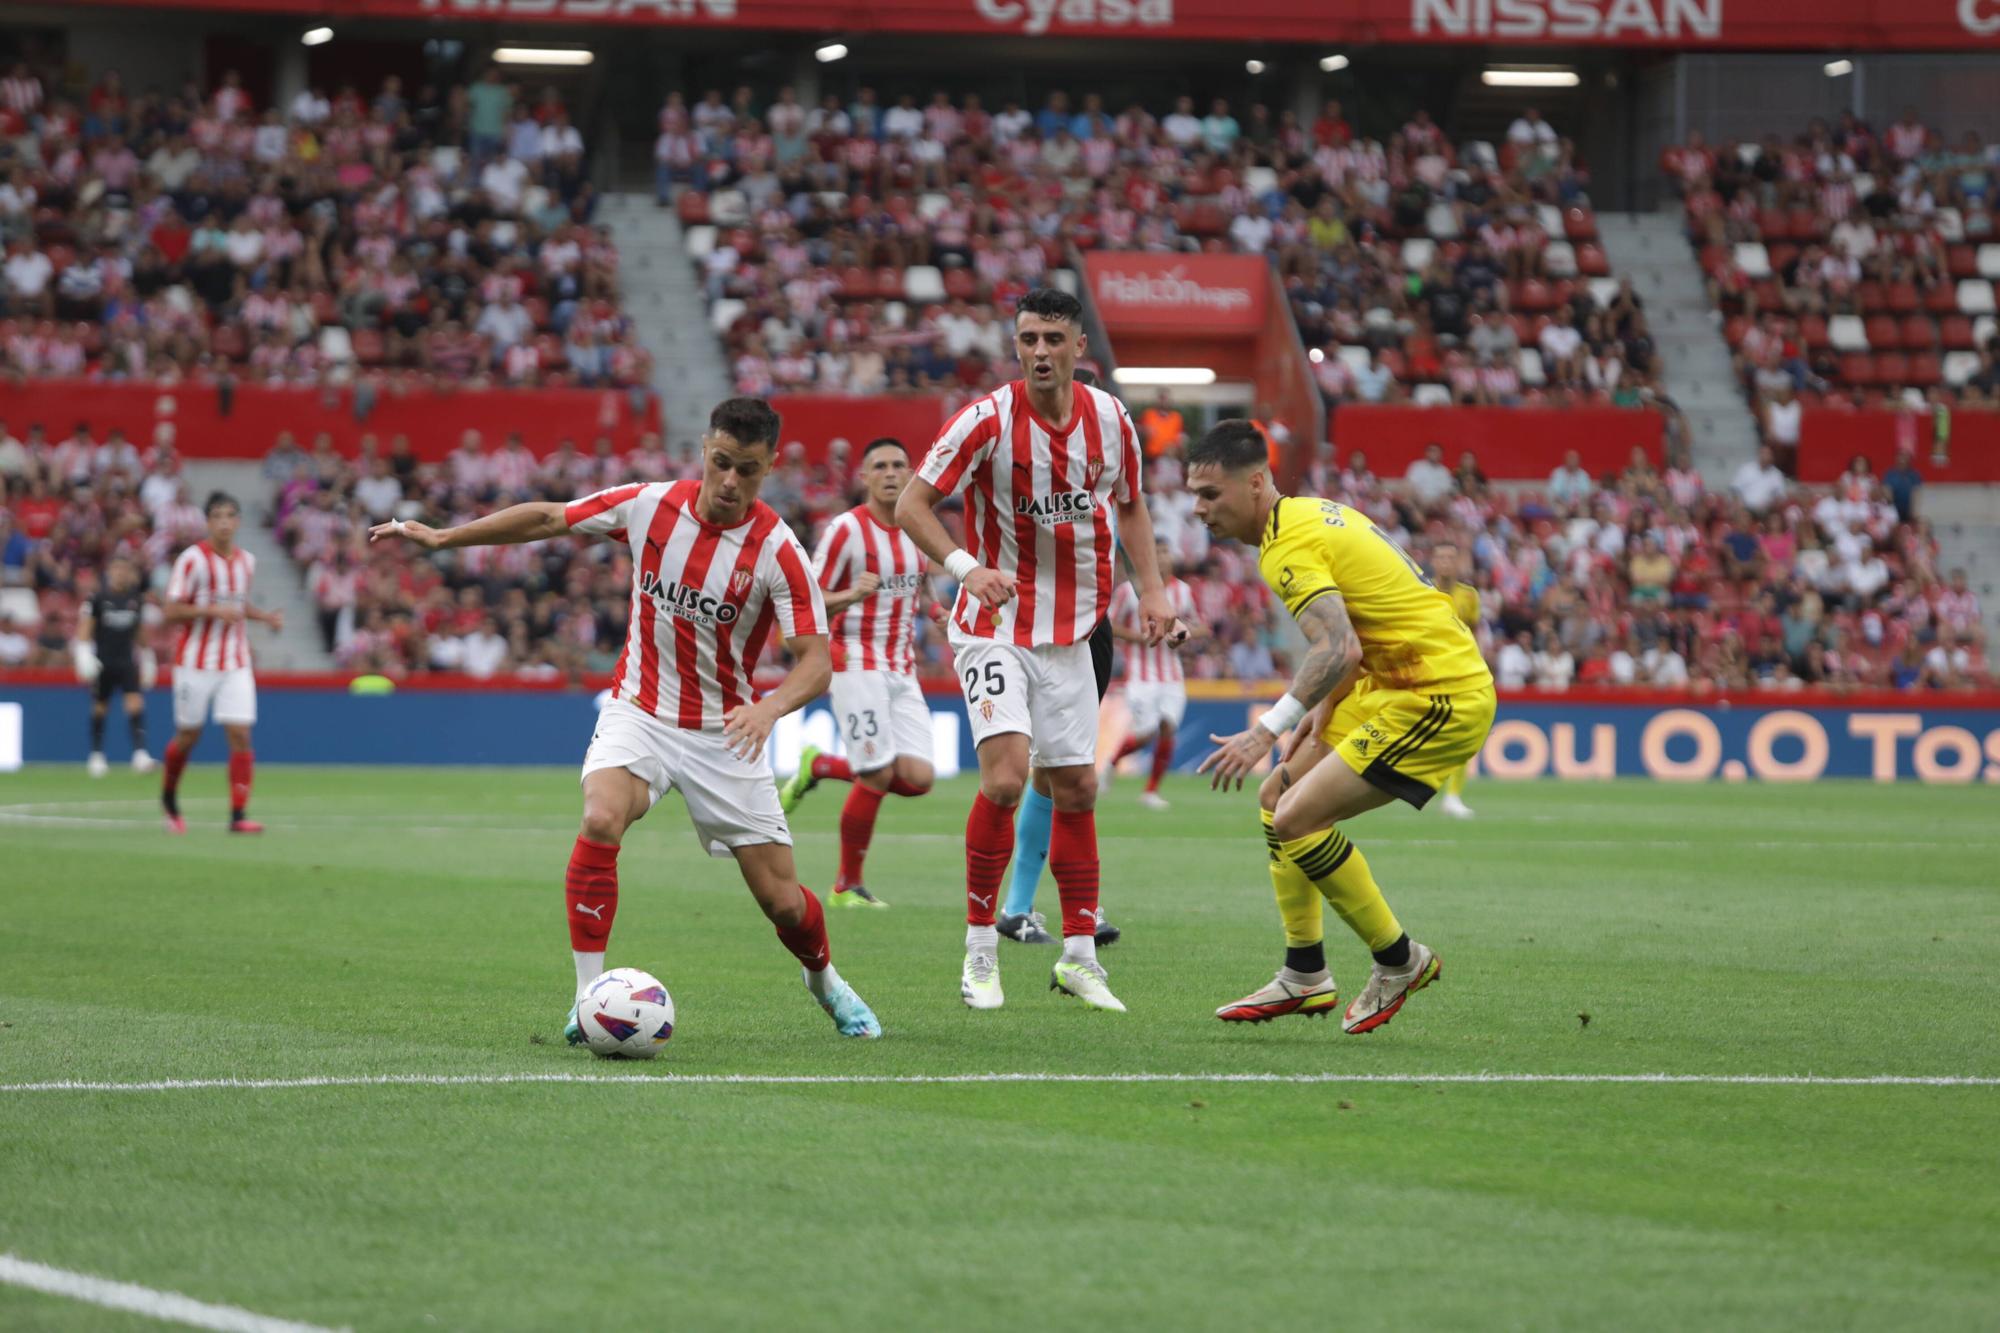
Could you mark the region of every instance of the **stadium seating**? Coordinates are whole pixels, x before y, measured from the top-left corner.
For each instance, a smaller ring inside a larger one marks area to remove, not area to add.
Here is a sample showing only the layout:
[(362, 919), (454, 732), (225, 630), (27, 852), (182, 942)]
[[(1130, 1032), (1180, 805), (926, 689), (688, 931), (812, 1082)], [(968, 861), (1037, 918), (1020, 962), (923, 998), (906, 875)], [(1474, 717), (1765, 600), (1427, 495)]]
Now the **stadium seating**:
[(1971, 133), (1953, 143), (1927, 130), (1923, 149), (1907, 157), (1863, 123), (1846, 117), (1837, 129), (1817, 121), (1788, 143), (1775, 136), (1712, 148), (1698, 140), (1666, 150), (1661, 167), (1683, 201), (1687, 225), (1747, 388), (1759, 396), (1786, 378), (1805, 401), (1867, 406), (1895, 397), (1921, 403), (1932, 396), (1974, 410), (2000, 406), (1992, 326), (1977, 323), (1995, 314), (1994, 277), (2000, 274), (2000, 243), (1995, 243), (1991, 203), (2000, 160)]
[[(1472, 402), (1643, 401), (1651, 392), (1652, 352), (1638, 298), (1611, 278), (1586, 195), (1588, 179), (1565, 145), (1454, 148), (1431, 126), (1414, 123), (1383, 141), (1356, 138), (1337, 116), (1305, 130), (1281, 117), (1271, 137), (1256, 143), (1224, 112), (1190, 132), (1136, 105), (1117, 116), (1066, 113), (1060, 93), (1036, 116), (933, 103), (920, 134), (889, 133), (863, 105), (803, 110), (785, 101), (742, 116), (717, 106), (699, 123), (675, 94), (661, 112), (662, 197), (679, 210), (740, 390), (975, 395), (1010, 375), (1003, 311), (1031, 284), (1067, 281), (1075, 252), (1096, 248), (1265, 253), (1283, 279), (1330, 404), (1358, 396)], [(1567, 307), (1583, 348), (1551, 370), (1536, 342)], [(1376, 348), (1388, 378), (1350, 366), (1341, 349)]]
[(618, 256), (606, 230), (591, 223), (595, 202), (580, 141), (557, 103), (514, 101), (503, 140), (472, 142), (447, 112), (461, 90), (427, 88), (408, 100), (392, 78), (367, 102), (350, 86), (329, 100), (306, 93), (285, 112), (151, 93), (131, 98), (117, 118), (83, 117), (57, 94), (10, 147), (13, 176), (0, 191), (0, 232), (9, 246), (0, 298), (0, 370), (13, 375), (118, 379), (235, 377), (261, 383), (317, 383), (365, 374), (392, 379), (486, 380), (496, 384), (642, 384), (649, 371), (618, 308)]

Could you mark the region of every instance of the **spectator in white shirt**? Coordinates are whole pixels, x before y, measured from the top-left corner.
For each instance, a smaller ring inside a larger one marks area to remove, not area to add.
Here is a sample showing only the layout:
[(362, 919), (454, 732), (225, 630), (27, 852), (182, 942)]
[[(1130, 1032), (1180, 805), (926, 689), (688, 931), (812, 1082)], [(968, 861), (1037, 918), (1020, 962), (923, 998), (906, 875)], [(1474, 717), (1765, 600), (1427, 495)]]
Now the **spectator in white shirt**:
[(1378, 403), (1388, 401), (1393, 397), (1397, 382), (1393, 372), (1381, 361), (1379, 348), (1370, 347), (1368, 364), (1354, 373), (1354, 389), (1356, 398), (1363, 402)]
[(393, 518), (404, 497), (402, 482), (394, 475), (388, 457), (379, 457), (372, 463), (370, 473), (358, 481), (354, 489), (355, 498), (369, 518), (376, 522), (383, 522)]
[(1194, 115), (1193, 98), (1184, 96), (1177, 99), (1173, 111), (1160, 124), (1170, 142), (1176, 147), (1184, 149), (1191, 147), (1203, 137), (1203, 125), (1201, 119)]
[(913, 95), (905, 94), (895, 107), (890, 108), (883, 116), (884, 138), (910, 140), (922, 136), (925, 131), (925, 119), (923, 111), (915, 105)]
[(1261, 202), (1252, 200), (1229, 225), (1230, 236), (1240, 250), (1249, 253), (1262, 253), (1269, 247), (1274, 228)]
[(1421, 507), (1429, 509), (1453, 494), (1455, 487), (1452, 471), (1444, 464), (1444, 452), (1441, 444), (1433, 443), (1427, 446), (1423, 457), (1412, 462), (1406, 472), (1405, 479), (1413, 496)]
[(1554, 145), (1557, 141), (1557, 136), (1552, 126), (1545, 121), (1537, 108), (1528, 107), (1509, 127), (1507, 136), (1510, 142), (1519, 145)]
[(1685, 659), (1671, 647), (1658, 646), (1646, 650), (1642, 657), (1642, 663), (1649, 683), (1660, 688), (1678, 688), (1688, 685), (1689, 675)]
[(1580, 332), (1575, 328), (1570, 310), (1566, 306), (1558, 310), (1555, 320), (1543, 328), (1537, 340), (1545, 365), (1545, 371), (1552, 384), (1576, 384), (1583, 376), (1581, 351), (1583, 344)]
[(553, 122), (542, 129), (539, 138), (539, 156), (544, 160), (566, 157), (582, 157), (584, 146), (580, 131), (572, 125), (567, 112), (558, 112)]
[(290, 119), (306, 126), (316, 126), (330, 117), (331, 111), (330, 103), (320, 88), (307, 88), (301, 90), (293, 99), (290, 106)]
[(1551, 473), (1548, 485), (1548, 499), (1561, 509), (1587, 501), (1595, 489), (1595, 484), (1589, 473), (1581, 467), (1579, 451), (1571, 450), (1566, 452), (1562, 465)]
[(504, 354), (505, 350), (526, 340), (533, 333), (533, 320), (526, 310), (510, 293), (503, 293), (500, 300), (485, 306), (475, 324), (475, 331), (491, 340), (496, 356)]
[(1542, 688), (1559, 690), (1568, 688), (1574, 678), (1575, 670), (1574, 658), (1552, 629), (1544, 630), (1544, 645), (1533, 653), (1532, 678), (1534, 685)]
[(511, 214), (518, 210), (529, 175), (528, 168), (521, 162), (511, 157), (496, 157), (483, 168), (480, 175), (480, 185), (498, 209)]
[(1496, 658), (1496, 683), (1503, 688), (1519, 689), (1526, 686), (1533, 671), (1532, 635), (1524, 629), (1501, 647)]
[(29, 462), (29, 455), (25, 445), (8, 430), (4, 422), (0, 420), (0, 481), (25, 476)]
[(1741, 465), (1731, 482), (1731, 489), (1752, 513), (1761, 514), (1767, 511), (1783, 497), (1787, 488), (1786, 477), (1776, 466), (1774, 453), (1769, 445), (1760, 447), (1757, 460)]
[(8, 248), (10, 252), (3, 266), (9, 309), (45, 315), (53, 315), (51, 283), (54, 273), (53, 265), (47, 256), (24, 241), (17, 241)]
[(1776, 385), (1775, 391), (1764, 401), (1763, 424), (1766, 442), (1775, 450), (1774, 456), (1794, 457), (1800, 441), (1802, 421), (1802, 404), (1796, 399), (1790, 381)]
[(487, 678), (497, 673), (506, 660), (508, 648), (506, 640), (499, 634), (496, 620), (489, 616), (483, 620), (477, 632), (466, 635), (463, 641), (463, 668), (467, 674), (479, 678)]

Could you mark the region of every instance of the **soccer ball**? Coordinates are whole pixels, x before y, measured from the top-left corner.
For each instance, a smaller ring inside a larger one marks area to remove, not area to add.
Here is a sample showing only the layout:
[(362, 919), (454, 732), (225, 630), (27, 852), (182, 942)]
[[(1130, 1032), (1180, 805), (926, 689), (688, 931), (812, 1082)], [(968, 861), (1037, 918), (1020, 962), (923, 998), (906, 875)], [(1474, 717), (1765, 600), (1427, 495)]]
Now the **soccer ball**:
[(654, 1058), (673, 1033), (675, 1014), (674, 1002), (662, 982), (647, 972), (632, 968), (616, 968), (601, 975), (590, 984), (579, 1004), (578, 1019), (590, 1051), (606, 1058)]

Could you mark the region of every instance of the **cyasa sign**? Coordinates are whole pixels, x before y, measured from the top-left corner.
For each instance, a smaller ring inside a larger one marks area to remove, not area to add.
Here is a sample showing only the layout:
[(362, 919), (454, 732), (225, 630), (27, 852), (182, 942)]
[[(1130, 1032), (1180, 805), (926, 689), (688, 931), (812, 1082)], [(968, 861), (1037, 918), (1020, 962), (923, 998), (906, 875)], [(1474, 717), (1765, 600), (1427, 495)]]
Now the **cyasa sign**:
[(1196, 335), (1249, 335), (1257, 332), (1263, 320), (1270, 284), (1269, 267), (1260, 257), (1231, 255), (1168, 255), (1122, 252), (1090, 252), (1084, 257), (1090, 288), (1100, 318), (1114, 338), (1120, 331), (1177, 332)]

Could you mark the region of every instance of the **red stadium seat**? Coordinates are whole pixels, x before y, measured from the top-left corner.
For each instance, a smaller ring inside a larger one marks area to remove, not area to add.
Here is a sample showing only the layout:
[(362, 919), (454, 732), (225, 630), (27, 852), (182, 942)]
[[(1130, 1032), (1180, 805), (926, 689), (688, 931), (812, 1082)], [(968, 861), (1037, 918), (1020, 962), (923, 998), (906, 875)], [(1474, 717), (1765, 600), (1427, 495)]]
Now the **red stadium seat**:
[(877, 269), (875, 273), (875, 282), (876, 294), (879, 299), (893, 300), (902, 299), (904, 287), (901, 271), (893, 267), (884, 266)]
[(1870, 379), (1873, 383), (1884, 385), (1904, 385), (1909, 381), (1911, 366), (1909, 358), (1900, 353), (1883, 353), (1874, 356)]
[(1868, 353), (1847, 353), (1840, 356), (1837, 362), (1839, 377), (1849, 385), (1864, 385), (1872, 381), (1873, 373), (1873, 359)]
[(1864, 322), (1865, 334), (1871, 349), (1895, 348), (1901, 341), (1901, 331), (1895, 318), (1885, 314), (1870, 314)]
[(1728, 318), (1724, 325), (1725, 339), (1732, 349), (1740, 346), (1747, 331), (1752, 327), (1752, 323), (1747, 316), (1737, 315)]
[(1893, 282), (1888, 285), (1887, 298), (1887, 307), (1891, 312), (1901, 315), (1911, 314), (1921, 309), (1921, 296), (1915, 284), (1906, 279)]
[(376, 366), (382, 364), (387, 357), (383, 336), (378, 329), (363, 326), (351, 330), (352, 345), (357, 362), (364, 366)]
[(1943, 382), (1941, 359), (1934, 353), (1925, 352), (1911, 355), (1905, 382), (1915, 387), (1932, 388)]
[(1826, 320), (1818, 315), (1809, 314), (1801, 317), (1799, 323), (1801, 336), (1809, 349), (1822, 349), (1831, 345)]
[(1541, 311), (1554, 308), (1557, 303), (1554, 291), (1545, 282), (1533, 278), (1519, 281), (1511, 285), (1510, 294), (1513, 307), (1523, 311)]
[(1939, 323), (1940, 339), (1944, 348), (1951, 351), (1975, 350), (1973, 325), (1969, 318), (1955, 312), (1942, 318)]
[(966, 268), (951, 268), (943, 271), (942, 277), (945, 291), (952, 299), (969, 301), (977, 298), (979, 285), (977, 278)]
[(1789, 242), (1780, 242), (1766, 246), (1769, 264), (1774, 272), (1782, 273), (1798, 259), (1800, 252), (1800, 246)]
[(211, 334), (210, 345), (215, 355), (230, 361), (241, 361), (247, 353), (246, 339), (241, 326), (226, 322), (218, 325)]
[(1577, 266), (1579, 274), (1586, 277), (1603, 277), (1610, 276), (1611, 270), (1608, 258), (1601, 246), (1594, 243), (1583, 243), (1576, 247)]
[(856, 266), (841, 270), (836, 277), (838, 288), (837, 294), (843, 299), (856, 300), (872, 300), (876, 295), (876, 287), (873, 275), (869, 270)]
[(1788, 234), (1794, 241), (1809, 242), (1820, 240), (1824, 233), (1820, 216), (1811, 209), (1795, 208), (1788, 213)]
[(1884, 284), (1878, 281), (1869, 280), (1861, 282), (1857, 289), (1857, 298), (1863, 312), (1869, 314), (1888, 309), (1887, 289)]
[(1978, 276), (1977, 252), (1975, 246), (1968, 244), (1954, 244), (1947, 247), (1947, 271), (1953, 279), (1969, 278)]
[(1926, 289), (1922, 295), (1922, 309), (1935, 316), (1949, 316), (1957, 313), (1956, 293), (1952, 284), (1948, 282), (1939, 282)]
[(679, 195), (676, 204), (677, 215), (681, 223), (688, 226), (708, 224), (710, 220), (707, 194), (692, 190), (686, 190)]
[(1936, 347), (1938, 340), (1938, 329), (1936, 324), (1928, 315), (1910, 314), (1901, 321), (1901, 343), (1906, 350), (1921, 351)]
[(1783, 210), (1775, 208), (1766, 208), (1759, 210), (1757, 217), (1757, 228), (1760, 238), (1768, 245), (1774, 241), (1790, 239), (1789, 217)]
[(1567, 239), (1579, 243), (1598, 240), (1598, 232), (1593, 214), (1589, 210), (1579, 207), (1571, 207), (1564, 212), (1564, 233)]

